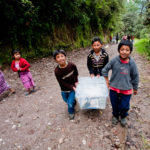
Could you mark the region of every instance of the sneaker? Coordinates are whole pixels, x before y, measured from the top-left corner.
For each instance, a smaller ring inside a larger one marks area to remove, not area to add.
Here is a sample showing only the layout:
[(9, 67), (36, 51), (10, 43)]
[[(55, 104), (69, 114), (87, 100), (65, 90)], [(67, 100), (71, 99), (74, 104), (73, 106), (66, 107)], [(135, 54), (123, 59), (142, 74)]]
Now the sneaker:
[(69, 114), (69, 119), (72, 120), (74, 119), (75, 114)]
[(33, 87), (33, 90), (32, 88), (31, 93), (33, 93), (39, 90), (41, 88), (37, 88)]
[(125, 127), (127, 123), (126, 118), (121, 119), (121, 122), (120, 122), (123, 127)]
[(120, 121), (115, 117), (113, 115), (112, 122), (113, 125), (118, 125), (116, 124)]

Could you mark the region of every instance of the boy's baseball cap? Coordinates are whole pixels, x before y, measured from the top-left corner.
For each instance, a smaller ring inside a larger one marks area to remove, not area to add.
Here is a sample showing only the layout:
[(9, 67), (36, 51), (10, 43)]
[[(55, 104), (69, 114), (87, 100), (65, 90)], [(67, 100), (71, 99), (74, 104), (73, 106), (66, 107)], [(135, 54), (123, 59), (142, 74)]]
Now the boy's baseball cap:
[(132, 52), (133, 48), (133, 44), (128, 40), (121, 40), (118, 46), (118, 52), (122, 46), (125, 45), (130, 47), (130, 51)]

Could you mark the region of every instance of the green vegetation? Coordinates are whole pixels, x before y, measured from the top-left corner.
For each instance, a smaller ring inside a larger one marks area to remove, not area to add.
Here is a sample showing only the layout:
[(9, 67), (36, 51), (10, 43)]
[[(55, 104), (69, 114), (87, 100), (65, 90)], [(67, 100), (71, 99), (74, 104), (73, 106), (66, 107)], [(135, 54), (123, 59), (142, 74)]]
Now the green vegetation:
[(135, 46), (137, 51), (141, 54), (147, 56), (147, 57), (150, 61), (150, 40), (148, 39), (143, 39), (139, 40), (138, 42), (136, 42), (134, 46)]
[(148, 38), (146, 37), (147, 35), (145, 34), (150, 34), (150, 30), (149, 29), (148, 24), (150, 24), (150, 1), (148, 0), (130, 0), (129, 3), (126, 3), (124, 12), (121, 17), (120, 31), (119, 29), (119, 31), (121, 36), (124, 35), (134, 35), (134, 37), (139, 38)]
[(1, 23), (0, 34), (0, 63), (7, 63), (11, 61), (11, 56), (10, 54), (12, 49), (19, 48), (22, 52), (23, 57), (32, 59), (39, 57), (43, 57), (51, 55), (54, 49), (62, 48), (66, 50), (71, 50), (75, 48), (89, 46), (93, 36), (100, 36), (102, 40), (108, 41), (110, 35), (115, 35), (119, 32), (119, 36), (131, 34), (138, 38), (150, 39), (150, 0), (131, 0), (128, 4), (126, 0), (110, 0), (112, 1), (104, 0), (63, 0), (59, 1), (53, 0), (46, 1), (48, 0), (12, 0), (10, 1), (0, 0), (0, 15)]
[(143, 144), (144, 144), (142, 148), (140, 149), (143, 150), (149, 150), (150, 148), (150, 141), (143, 135), (141, 135)]
[(112, 1), (104, 0), (60, 0), (62, 1), (50, 0), (12, 0), (10, 1), (0, 0), (0, 16), (1, 20), (0, 37), (0, 62), (7, 62), (11, 61), (10, 54), (11, 49), (19, 48), (22, 52), (23, 57), (31, 57), (29, 58), (37, 57), (41, 57), (51, 55), (52, 51), (57, 48), (63, 48), (67, 50), (71, 50), (72, 48), (83, 47), (90, 45), (91, 38), (98, 35), (103, 39), (104, 36), (109, 36), (110, 32), (114, 32), (117, 27), (117, 21), (123, 8), (124, 1), (120, 0), (110, 0)]
[[(122, 21), (121, 19), (122, 24), (119, 32), (120, 32), (121, 37), (123, 35), (134, 35), (137, 39), (135, 39), (135, 46), (138, 52), (143, 55), (147, 56), (148, 59), (150, 59), (150, 22), (150, 1), (148, 0), (133, 0), (135, 1), (130, 0), (130, 2), (126, 4), (124, 13), (122, 15)], [(137, 40), (138, 38), (140, 40)]]

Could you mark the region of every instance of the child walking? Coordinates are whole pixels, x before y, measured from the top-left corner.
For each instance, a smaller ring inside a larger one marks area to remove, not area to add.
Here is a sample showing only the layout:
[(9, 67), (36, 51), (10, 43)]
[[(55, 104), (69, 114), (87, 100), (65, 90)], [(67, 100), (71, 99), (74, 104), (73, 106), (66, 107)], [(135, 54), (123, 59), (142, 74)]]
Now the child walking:
[(2, 71), (1, 70), (1, 65), (0, 68), (0, 95), (4, 92), (8, 90), (9, 90), (10, 94), (9, 92), (8, 96), (16, 92), (15, 91), (15, 90), (9, 86), (9, 85), (6, 81), (4, 77), (4, 75)]
[(35, 91), (35, 86), (34, 82), (32, 78), (32, 76), (29, 69), (30, 65), (25, 59), (21, 57), (21, 54), (19, 50), (14, 50), (12, 51), (12, 55), (14, 59), (14, 60), (12, 61), (11, 68), (14, 72), (18, 72), (18, 74), (22, 82), (22, 83), (26, 90), (25, 95), (29, 95), (30, 93)]
[(61, 93), (63, 100), (67, 103), (68, 107), (69, 118), (70, 120), (74, 119), (75, 113), (74, 107), (76, 103), (75, 98), (75, 94), (76, 86), (78, 82), (78, 71), (76, 65), (71, 62), (67, 61), (66, 58), (66, 54), (64, 50), (55, 50), (53, 54), (53, 56), (55, 60), (58, 64), (58, 65), (54, 70), (56, 78), (59, 84), (61, 89)]
[[(128, 111), (130, 107), (130, 101), (132, 93), (135, 95), (137, 94), (139, 79), (139, 75), (137, 67), (135, 61), (130, 57), (131, 51), (132, 53), (133, 46), (131, 42), (127, 40), (123, 40), (119, 43), (118, 48), (119, 56), (117, 56), (114, 58), (103, 68), (102, 73), (106, 80), (106, 82), (108, 86), (110, 89), (110, 99), (112, 107), (112, 112), (113, 115), (112, 120), (112, 124), (116, 125), (119, 121), (119, 116), (121, 119), (121, 121), (120, 122), (123, 127), (125, 127), (127, 123), (126, 118), (128, 114)], [(110, 81), (108, 81), (108, 74), (109, 70), (112, 70)]]
[(108, 63), (109, 59), (108, 53), (102, 48), (102, 42), (99, 37), (94, 37), (92, 41), (92, 49), (88, 55), (87, 60), (87, 66), (91, 77), (98, 76), (96, 77), (100, 77), (102, 74), (102, 72), (101, 72), (104, 66)]

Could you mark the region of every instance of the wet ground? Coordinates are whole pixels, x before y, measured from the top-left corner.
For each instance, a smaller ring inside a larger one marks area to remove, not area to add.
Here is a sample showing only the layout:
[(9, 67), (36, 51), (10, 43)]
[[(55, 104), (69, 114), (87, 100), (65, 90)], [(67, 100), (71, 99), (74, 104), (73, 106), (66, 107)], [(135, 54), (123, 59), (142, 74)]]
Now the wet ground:
[[(132, 56), (137, 63), (140, 74), (140, 81), (138, 95), (132, 97), (131, 103), (131, 107), (128, 118), (128, 125), (126, 128), (122, 128), (119, 123), (117, 126), (112, 126), (111, 121), (111, 106), (108, 97), (106, 109), (101, 111), (99, 110), (80, 110), (77, 104), (75, 120), (71, 121), (68, 119), (67, 106), (63, 101), (60, 94), (60, 89), (53, 72), (56, 64), (51, 57), (35, 61), (31, 63), (31, 67), (30, 69), (36, 84), (41, 89), (34, 93), (28, 96), (24, 96), (24, 89), (16, 73), (14, 73), (7, 68), (4, 72), (5, 76), (9, 84), (16, 90), (16, 94), (7, 97), (0, 101), (0, 150), (120, 150), (150, 150), (150, 75), (150, 64), (144, 57), (139, 55), (135, 52), (133, 52)], [(86, 64), (86, 60), (90, 47), (85, 49), (80, 49), (67, 53), (68, 59), (76, 64), (79, 72), (79, 77), (89, 76)], [(117, 45), (105, 45), (106, 48), (111, 58), (118, 54), (117, 49)]]

